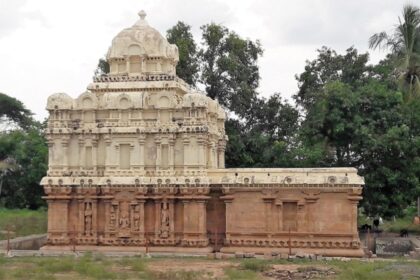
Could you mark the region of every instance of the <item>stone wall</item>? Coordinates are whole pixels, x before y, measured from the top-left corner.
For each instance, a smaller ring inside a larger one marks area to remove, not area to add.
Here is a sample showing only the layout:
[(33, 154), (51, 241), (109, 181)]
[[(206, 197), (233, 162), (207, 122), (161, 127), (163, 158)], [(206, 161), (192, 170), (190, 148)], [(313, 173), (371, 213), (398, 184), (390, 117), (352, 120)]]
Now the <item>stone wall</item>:
[[(39, 249), (46, 244), (47, 240), (47, 234), (38, 234), (36, 235), (32, 235), (23, 237), (19, 237), (15, 238), (9, 240), (9, 249), (12, 250), (37, 250)], [(7, 240), (4, 240), (0, 241), (0, 249), (5, 250), (7, 250)]]

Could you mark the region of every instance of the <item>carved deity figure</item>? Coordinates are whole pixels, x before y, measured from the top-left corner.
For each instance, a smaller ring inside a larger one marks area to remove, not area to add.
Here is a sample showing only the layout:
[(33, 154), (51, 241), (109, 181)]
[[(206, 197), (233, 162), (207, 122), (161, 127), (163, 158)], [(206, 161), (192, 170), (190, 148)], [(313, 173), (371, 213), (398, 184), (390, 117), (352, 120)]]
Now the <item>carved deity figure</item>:
[(134, 225), (134, 230), (139, 230), (140, 222), (140, 209), (139, 205), (136, 205), (134, 208), (134, 213), (133, 217)]
[(119, 225), (121, 229), (128, 229), (130, 225), (129, 216), (129, 208), (127, 203), (125, 202), (121, 204), (120, 211)]
[(116, 208), (115, 210), (116, 206), (115, 205), (111, 205), (110, 212), (110, 219), (109, 224), (110, 230), (115, 230), (116, 222)]
[(88, 235), (92, 235), (92, 203), (90, 202), (88, 202), (86, 203), (85, 204), (84, 220), (85, 224), (85, 234)]
[(165, 238), (167, 238), (169, 235), (170, 220), (169, 215), (168, 203), (167, 202), (163, 202), (162, 204), (161, 215), (161, 232), (160, 237)]

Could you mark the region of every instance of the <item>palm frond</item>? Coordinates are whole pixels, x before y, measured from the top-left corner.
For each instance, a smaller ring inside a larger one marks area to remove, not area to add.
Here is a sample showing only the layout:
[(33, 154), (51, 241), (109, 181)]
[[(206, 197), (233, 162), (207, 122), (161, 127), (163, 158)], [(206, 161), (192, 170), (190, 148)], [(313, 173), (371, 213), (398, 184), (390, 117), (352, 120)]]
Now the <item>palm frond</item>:
[(390, 38), (386, 32), (382, 32), (372, 35), (369, 39), (369, 48), (373, 49), (382, 48), (386, 48), (386, 46), (388, 46)]

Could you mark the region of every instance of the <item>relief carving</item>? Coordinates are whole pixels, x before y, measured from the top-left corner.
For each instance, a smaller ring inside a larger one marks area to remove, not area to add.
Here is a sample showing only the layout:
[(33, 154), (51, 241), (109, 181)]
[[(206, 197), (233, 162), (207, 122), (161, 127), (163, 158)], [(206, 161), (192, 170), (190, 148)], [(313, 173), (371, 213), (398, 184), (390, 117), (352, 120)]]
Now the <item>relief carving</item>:
[(87, 202), (85, 203), (84, 220), (84, 226), (85, 232), (84, 232), (86, 236), (92, 236), (92, 202)]
[(170, 225), (169, 211), (168, 206), (168, 202), (164, 201), (161, 205), (161, 226), (160, 237), (163, 238), (167, 238), (169, 237)]

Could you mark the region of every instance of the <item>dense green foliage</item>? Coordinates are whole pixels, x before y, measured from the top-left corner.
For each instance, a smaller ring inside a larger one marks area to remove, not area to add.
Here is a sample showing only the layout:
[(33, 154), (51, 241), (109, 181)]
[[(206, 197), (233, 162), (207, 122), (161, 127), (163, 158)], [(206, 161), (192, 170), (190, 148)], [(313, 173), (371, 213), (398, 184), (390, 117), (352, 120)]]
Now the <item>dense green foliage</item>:
[(0, 134), (0, 158), (8, 157), (15, 159), (18, 167), (3, 177), (3, 185), (0, 200), (0, 205), (11, 208), (26, 208), (35, 209), (45, 204), (41, 197), (43, 193), (42, 187), (39, 184), (42, 177), (45, 176), (47, 169), (47, 162), (48, 148), (45, 140), (39, 128), (33, 128), (29, 130), (17, 130)]
[[(7, 106), (0, 105), (0, 115), (3, 116), (0, 123), (2, 129), (0, 132), (0, 206), (12, 208), (28, 208), (35, 209), (45, 204), (41, 198), (42, 193), (42, 189), (39, 183), (42, 177), (46, 174), (47, 166), (47, 158), (48, 150), (45, 138), (42, 134), (42, 125), (32, 119), (32, 113), (19, 101), (2, 93), (0, 96)], [(9, 129), (8, 124), (12, 121), (14, 124), (13, 129)]]
[(258, 41), (254, 42), (250, 40), (243, 39), (233, 32), (223, 26), (212, 23), (201, 27), (203, 47), (200, 52), (201, 66), (201, 81), (204, 85), (208, 96), (219, 101), (224, 106), (232, 112), (242, 118), (249, 117), (252, 113), (252, 104), (257, 100), (257, 88), (259, 84), (259, 69), (257, 64), (259, 56), (262, 56), (262, 49)]
[(18, 100), (3, 93), (0, 93), (0, 124), (4, 130), (6, 126), (11, 124), (16, 125), (21, 127), (26, 128), (31, 124), (31, 117), (32, 113), (27, 109), (25, 107), (22, 102)]
[(198, 53), (196, 44), (191, 33), (191, 27), (182, 22), (179, 21), (176, 25), (167, 31), (167, 39), (169, 43), (177, 45), (180, 59), (177, 65), (176, 70), (177, 76), (181, 78), (186, 82), (191, 85), (195, 86), (198, 76)]

